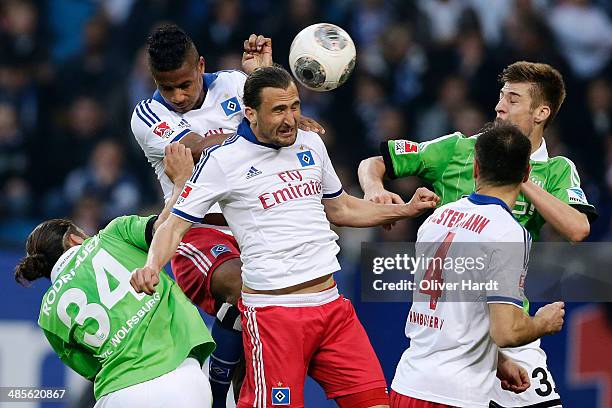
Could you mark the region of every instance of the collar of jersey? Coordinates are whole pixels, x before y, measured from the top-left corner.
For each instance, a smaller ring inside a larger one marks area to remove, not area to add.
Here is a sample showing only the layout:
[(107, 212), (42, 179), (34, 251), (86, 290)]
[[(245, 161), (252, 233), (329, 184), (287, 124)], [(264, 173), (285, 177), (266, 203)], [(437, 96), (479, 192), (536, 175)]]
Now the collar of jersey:
[(491, 196), (479, 194), (473, 192), (467, 197), (470, 202), (477, 205), (489, 205), (493, 204), (502, 206), (505, 210), (511, 213), (511, 211), (507, 204), (499, 198)]
[(60, 272), (68, 261), (73, 257), (81, 246), (82, 245), (78, 245), (72, 247), (62, 254), (53, 267), (51, 273), (50, 277), (52, 284), (56, 280)]
[(530, 158), (532, 161), (541, 162), (546, 162), (548, 159), (548, 154), (546, 144), (544, 139), (542, 137), (541, 145), (531, 154)]
[(255, 144), (259, 145), (278, 150), (282, 147), (273, 144), (265, 143), (258, 140), (253, 132), (250, 127), (250, 124), (246, 118), (245, 118), (238, 127), (237, 134), (243, 137), (247, 140)]
[[(207, 91), (215, 80), (216, 80), (218, 75), (215, 73), (203, 73), (203, 83), (204, 91)], [(155, 100), (165, 106), (169, 111), (175, 111), (169, 103), (168, 104), (157, 89), (151, 99)], [(203, 106), (204, 102), (203, 100), (202, 104)]]

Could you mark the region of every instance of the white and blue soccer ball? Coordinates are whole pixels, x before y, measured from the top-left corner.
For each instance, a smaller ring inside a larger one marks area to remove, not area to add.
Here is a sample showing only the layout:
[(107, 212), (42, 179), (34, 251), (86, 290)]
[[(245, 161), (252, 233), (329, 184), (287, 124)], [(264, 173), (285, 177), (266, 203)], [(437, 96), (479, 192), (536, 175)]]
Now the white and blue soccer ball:
[(303, 86), (314, 91), (327, 91), (335, 89), (344, 83), (349, 77), (355, 65), (356, 51), (354, 43), (348, 33), (337, 25), (325, 23), (318, 23), (307, 27), (297, 34), (290, 47), (289, 62), (291, 70), (294, 76)]

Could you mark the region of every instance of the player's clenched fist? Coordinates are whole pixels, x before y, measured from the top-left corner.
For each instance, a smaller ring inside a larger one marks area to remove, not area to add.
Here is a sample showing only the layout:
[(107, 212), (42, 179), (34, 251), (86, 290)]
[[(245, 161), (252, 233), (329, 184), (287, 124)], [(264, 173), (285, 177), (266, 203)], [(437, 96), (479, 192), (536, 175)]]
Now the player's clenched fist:
[(440, 199), (435, 193), (424, 187), (419, 187), (415, 192), (412, 198), (406, 205), (408, 208), (409, 216), (413, 217), (417, 216), (421, 214), (427, 210), (434, 209), (437, 205), (439, 203)]
[(242, 66), (245, 73), (249, 74), (258, 68), (270, 66), (272, 65), (272, 39), (261, 35), (251, 34), (249, 38), (244, 41), (244, 50), (242, 60)]
[(164, 165), (166, 174), (174, 184), (183, 184), (191, 175), (194, 168), (191, 150), (179, 142), (175, 142), (170, 144), (166, 145), (165, 150)]
[(542, 321), (543, 326), (546, 334), (553, 334), (559, 332), (562, 328), (564, 321), (565, 310), (564, 309), (564, 302), (555, 302), (542, 307), (536, 312), (535, 317)]
[(159, 272), (148, 266), (144, 266), (143, 268), (138, 268), (133, 271), (130, 283), (137, 293), (141, 293), (143, 292), (148, 295), (152, 295), (155, 291), (155, 287), (159, 282)]

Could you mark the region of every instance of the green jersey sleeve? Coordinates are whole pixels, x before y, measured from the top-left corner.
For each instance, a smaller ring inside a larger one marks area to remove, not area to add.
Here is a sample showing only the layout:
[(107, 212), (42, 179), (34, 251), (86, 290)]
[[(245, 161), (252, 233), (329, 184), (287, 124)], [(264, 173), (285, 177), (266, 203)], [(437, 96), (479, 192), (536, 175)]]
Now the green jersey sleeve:
[(58, 336), (47, 330), (43, 329), (43, 331), (51, 346), (58, 355), (62, 361), (80, 375), (92, 381), (101, 369), (101, 363), (89, 353), (84, 352), (73, 346), (65, 342)]
[(155, 214), (147, 217), (142, 217), (133, 215), (135, 216), (127, 216), (119, 217), (110, 222), (99, 234), (117, 234), (122, 240), (139, 248), (146, 252), (148, 249), (153, 237), (153, 225), (158, 217)]
[(547, 191), (557, 198), (575, 208), (588, 216), (590, 223), (599, 216), (594, 206), (589, 203), (585, 194), (581, 187), (579, 175), (573, 162), (567, 158), (562, 156), (551, 158), (550, 165), (550, 173), (547, 179), (546, 191)]
[(455, 148), (458, 140), (462, 137), (461, 133), (457, 132), (427, 142), (417, 143), (406, 140), (390, 140), (382, 143), (380, 148), (385, 165), (388, 177), (393, 179), (412, 175), (417, 176), (431, 183), (440, 179), (444, 171), (454, 154)]

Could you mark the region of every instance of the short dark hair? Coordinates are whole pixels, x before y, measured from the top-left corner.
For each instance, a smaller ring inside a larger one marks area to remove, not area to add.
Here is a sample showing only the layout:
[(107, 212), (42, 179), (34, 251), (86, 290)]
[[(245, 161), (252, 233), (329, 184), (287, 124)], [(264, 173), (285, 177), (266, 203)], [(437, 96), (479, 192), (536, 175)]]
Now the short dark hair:
[(531, 108), (534, 109), (541, 104), (545, 104), (549, 106), (551, 110), (551, 114), (544, 124), (544, 129), (553, 121), (559, 110), (566, 96), (565, 84), (562, 76), (560, 72), (548, 64), (523, 61), (518, 61), (505, 68), (499, 76), (499, 81), (502, 85), (507, 82), (512, 83), (526, 82), (532, 84), (530, 91), (532, 101)]
[(258, 109), (261, 103), (261, 89), (268, 87), (286, 89), (294, 82), (292, 76), (281, 66), (276, 64), (274, 65), (257, 69), (248, 76), (245, 83), (243, 99), (245, 106), (248, 106), (254, 109)]
[(158, 27), (147, 39), (147, 50), (149, 66), (154, 71), (163, 72), (175, 70), (181, 67), (188, 56), (194, 53), (198, 56), (197, 50), (191, 38), (180, 28), (176, 25), (172, 24), (168, 24)]
[(69, 220), (63, 219), (52, 219), (39, 224), (30, 234), (27, 239), (26, 246), (26, 255), (15, 268), (14, 276), (16, 281), (26, 287), (30, 282), (42, 277), (50, 278), (51, 271), (54, 265), (65, 251), (64, 241), (68, 234), (76, 234), (81, 235), (76, 225)]
[(521, 183), (528, 167), (531, 150), (531, 142), (516, 126), (506, 123), (497, 122), (478, 136), (475, 146), (475, 158), (479, 166), (479, 183), (496, 186), (509, 185), (515, 185)]

